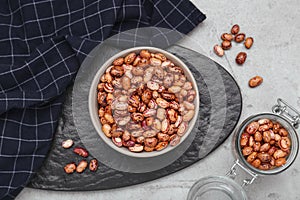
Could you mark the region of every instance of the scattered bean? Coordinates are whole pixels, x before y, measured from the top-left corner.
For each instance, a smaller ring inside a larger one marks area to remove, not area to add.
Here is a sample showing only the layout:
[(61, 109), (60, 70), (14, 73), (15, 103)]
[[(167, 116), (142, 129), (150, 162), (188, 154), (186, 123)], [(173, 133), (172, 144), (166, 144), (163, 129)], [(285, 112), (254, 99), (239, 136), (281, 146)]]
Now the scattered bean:
[(219, 56), (220, 57), (222, 57), (224, 55), (224, 51), (222, 47), (218, 45), (215, 45), (213, 49), (214, 49), (215, 54)]
[(68, 149), (72, 147), (74, 143), (72, 139), (69, 139), (62, 142), (62, 147), (66, 149)]
[(249, 80), (249, 87), (253, 88), (258, 86), (263, 82), (263, 78), (260, 76), (256, 76), (252, 78)]
[(85, 158), (89, 156), (89, 155), (88, 151), (84, 148), (80, 147), (75, 147), (73, 151), (74, 153)]
[(64, 167), (64, 171), (68, 174), (70, 174), (74, 173), (74, 172), (76, 169), (76, 164), (74, 163), (70, 163), (68, 164)]
[(252, 37), (248, 37), (247, 39), (246, 37), (244, 44), (247, 49), (250, 49), (252, 46), (254, 41)]
[(237, 24), (233, 25), (233, 27), (231, 29), (231, 33), (234, 35), (238, 34), (240, 29), (239, 25)]
[(224, 40), (221, 45), (224, 50), (229, 50), (232, 46), (230, 41), (226, 40)]
[(234, 39), (235, 41), (235, 42), (239, 43), (243, 41), (244, 41), (245, 37), (245, 34), (244, 33), (240, 33), (236, 35)]
[(98, 160), (96, 159), (92, 159), (89, 164), (89, 167), (90, 171), (94, 172), (97, 171), (98, 167)]
[(88, 166), (88, 162), (86, 160), (82, 160), (82, 162), (81, 160), (77, 166), (76, 171), (77, 173), (81, 173), (85, 171), (86, 167)]
[(221, 39), (225, 41), (232, 41), (233, 39), (233, 35), (232, 35), (228, 33), (224, 33), (221, 35)]
[(244, 52), (241, 52), (237, 54), (236, 59), (236, 63), (239, 65), (241, 65), (245, 63), (247, 56), (248, 55)]

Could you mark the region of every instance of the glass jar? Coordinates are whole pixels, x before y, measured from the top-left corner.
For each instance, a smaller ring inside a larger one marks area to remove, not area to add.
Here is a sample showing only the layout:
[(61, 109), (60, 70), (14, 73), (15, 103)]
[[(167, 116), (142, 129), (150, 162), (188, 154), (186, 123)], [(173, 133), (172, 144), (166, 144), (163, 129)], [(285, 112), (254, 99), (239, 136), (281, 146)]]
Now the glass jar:
[[(244, 120), (235, 133), (233, 143), (235, 147), (235, 155), (237, 158), (234, 164), (226, 175), (227, 176), (215, 176), (205, 177), (197, 181), (190, 190), (187, 199), (190, 200), (203, 200), (201, 199), (210, 200), (247, 200), (248, 198), (243, 187), (252, 184), (255, 179), (259, 176), (272, 175), (280, 173), (290, 167), (295, 160), (297, 156), (299, 148), (299, 139), (296, 130), (299, 126), (300, 122), (300, 113), (281, 99), (277, 99), (278, 104), (272, 108), (273, 113), (262, 113), (251, 116)], [(266, 118), (279, 123), (288, 131), (291, 142), (291, 146), (290, 153), (287, 158), (286, 164), (280, 167), (268, 170), (261, 170), (252, 166), (252, 165), (247, 162), (242, 153), (240, 145), (240, 138), (246, 127), (250, 123), (257, 120)], [(244, 179), (242, 185), (240, 185), (233, 180), (237, 176), (236, 172), (238, 168), (246, 172), (251, 178)]]

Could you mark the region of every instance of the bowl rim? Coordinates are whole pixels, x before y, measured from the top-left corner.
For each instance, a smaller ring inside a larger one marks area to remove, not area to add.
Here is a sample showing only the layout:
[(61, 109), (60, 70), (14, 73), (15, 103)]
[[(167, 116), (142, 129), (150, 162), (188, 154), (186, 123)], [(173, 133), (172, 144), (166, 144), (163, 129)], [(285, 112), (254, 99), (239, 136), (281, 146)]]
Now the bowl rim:
[[(200, 108), (200, 99), (199, 90), (195, 79), (193, 75), (186, 64), (179, 58), (173, 54), (165, 50), (159, 48), (148, 46), (140, 46), (138, 47), (134, 47), (123, 50), (112, 56), (99, 67), (93, 79), (89, 90), (88, 103), (89, 112), (92, 123), (96, 131), (100, 137), (104, 142), (107, 145), (118, 152), (124, 155), (137, 158), (149, 158), (159, 156), (167, 153), (173, 150), (182, 144), (190, 134), (194, 127), (197, 121)], [(114, 60), (119, 57), (123, 57), (131, 52), (136, 52), (144, 49), (148, 50), (151, 52), (155, 52), (162, 53), (170, 60), (178, 65), (184, 70), (185, 74), (192, 83), (194, 88), (196, 92), (196, 96), (194, 101), (195, 105), (195, 113), (193, 119), (189, 123), (188, 129), (185, 134), (181, 138), (180, 142), (176, 146), (170, 147), (168, 144), (168, 147), (160, 151), (146, 152), (132, 152), (122, 146), (123, 147), (118, 147), (112, 142), (111, 138), (106, 137), (104, 133), (103, 133), (101, 129), (102, 126), (99, 120), (97, 108), (95, 111), (95, 104), (96, 99), (94, 95), (96, 93), (97, 95), (97, 86), (99, 82), (101, 76), (109, 66), (111, 66)]]

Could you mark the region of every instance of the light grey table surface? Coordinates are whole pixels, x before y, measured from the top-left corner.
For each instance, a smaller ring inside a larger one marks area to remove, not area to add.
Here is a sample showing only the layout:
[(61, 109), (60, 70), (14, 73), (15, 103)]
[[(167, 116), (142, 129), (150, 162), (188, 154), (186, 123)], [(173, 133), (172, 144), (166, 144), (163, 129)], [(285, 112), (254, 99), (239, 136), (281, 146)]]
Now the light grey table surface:
[[(279, 1), (269, 0), (247, 0), (243, 1), (233, 0), (225, 0), (221, 1), (213, 0), (208, 1), (198, 0), (191, 1), (207, 15), (207, 20), (196, 28), (186, 39), (180, 42), (181, 45), (197, 50), (204, 53), (224, 66), (235, 78), (240, 86), (242, 91), (244, 107), (240, 121), (253, 114), (268, 111), (275, 103), (277, 98), (281, 97), (300, 110), (300, 57), (299, 52), (300, 36), (300, 2), (296, 0)], [(225, 175), (235, 160), (231, 136), (216, 150), (205, 159), (179, 172), (157, 180), (135, 186), (111, 190), (87, 192), (63, 192), (47, 191), (25, 188), (17, 198), (17, 200), (46, 200), (57, 199), (72, 200), (91, 199), (112, 200), (116, 199), (145, 200), (155, 199), (160, 200), (185, 200), (191, 186), (200, 178), (211, 175)], [(286, 171), (276, 176), (260, 177), (251, 185), (245, 188), (250, 200), (262, 199), (283, 200), (300, 200), (300, 158), (297, 158), (294, 164)], [(234, 61), (237, 53), (245, 49), (240, 45), (233, 45), (232, 50), (226, 52), (226, 57), (219, 58), (211, 51), (214, 44), (220, 42), (218, 36), (224, 32), (228, 32), (233, 23), (240, 24), (241, 30), (250, 36), (254, 37), (254, 46), (249, 50), (247, 62), (242, 66), (237, 66)], [(262, 86), (255, 89), (248, 88), (247, 83), (249, 78), (258, 74), (264, 77), (264, 82)]]

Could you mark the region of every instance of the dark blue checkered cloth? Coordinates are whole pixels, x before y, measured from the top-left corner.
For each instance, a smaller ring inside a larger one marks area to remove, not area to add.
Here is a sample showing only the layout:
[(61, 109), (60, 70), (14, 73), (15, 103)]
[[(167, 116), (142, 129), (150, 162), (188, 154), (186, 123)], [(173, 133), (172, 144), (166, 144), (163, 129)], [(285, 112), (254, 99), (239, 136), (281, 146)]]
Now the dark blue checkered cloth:
[(41, 165), (50, 147), (64, 99), (64, 91), (72, 82), (81, 63), (88, 53), (100, 42), (112, 35), (132, 28), (153, 26), (174, 29), (183, 33), (188, 33), (206, 18), (193, 4), (186, 0), (50, 0), (0, 0), (0, 6), (0, 199), (13, 199), (29, 181), (33, 174)]

